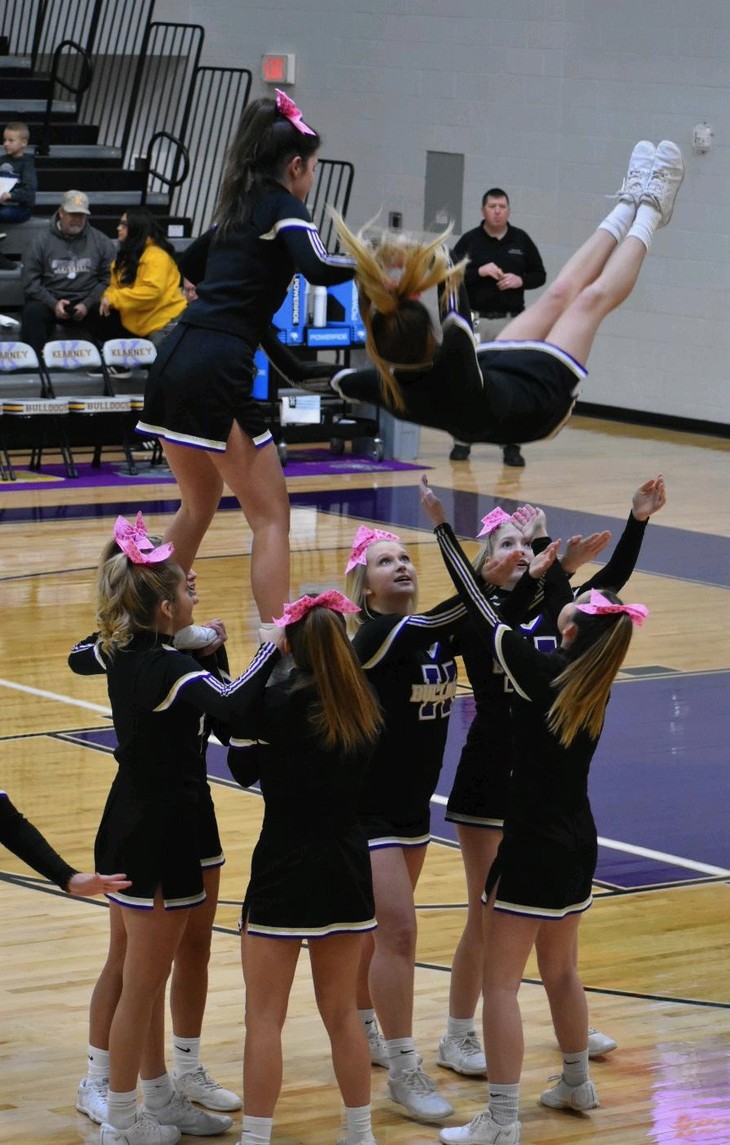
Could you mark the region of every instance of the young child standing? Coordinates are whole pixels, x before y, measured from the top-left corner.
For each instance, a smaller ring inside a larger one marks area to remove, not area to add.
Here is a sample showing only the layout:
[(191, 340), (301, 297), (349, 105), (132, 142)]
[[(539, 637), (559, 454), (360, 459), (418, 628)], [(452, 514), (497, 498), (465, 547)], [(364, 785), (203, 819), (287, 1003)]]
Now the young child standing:
[(14, 186), (0, 195), (0, 223), (21, 223), (30, 218), (35, 201), (37, 189), (37, 178), (33, 154), (25, 153), (29, 142), (29, 128), (24, 122), (12, 122), (5, 127), (3, 135), (3, 146), (6, 158), (0, 163), (0, 177), (9, 177), (18, 179)]

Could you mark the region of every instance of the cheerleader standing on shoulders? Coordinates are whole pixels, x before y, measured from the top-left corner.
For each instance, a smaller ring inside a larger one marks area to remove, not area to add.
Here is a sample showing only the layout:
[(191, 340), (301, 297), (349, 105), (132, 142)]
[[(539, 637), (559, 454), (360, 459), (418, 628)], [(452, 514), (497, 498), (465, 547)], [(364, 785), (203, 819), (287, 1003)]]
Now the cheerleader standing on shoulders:
[(356, 983), (364, 935), (376, 926), (367, 839), (356, 815), (358, 791), (382, 723), (377, 702), (347, 638), (344, 616), (359, 609), (339, 592), (332, 590), (287, 604), (277, 622), (281, 651), (290, 651), (294, 666), (286, 679), (269, 686), (243, 720), (233, 721), (229, 764), (234, 777), (246, 787), (260, 776), (265, 809), (262, 831), (252, 857), (251, 877), (242, 908), (242, 960), (246, 991), (243, 1145), (270, 1145), (274, 1111), (282, 1083), (282, 1030), (301, 945), (307, 941), (318, 1008), (330, 1039), (334, 1069), (345, 1108), (346, 1134), (339, 1145), (375, 1145), (371, 1130), (369, 1047), (356, 1009)]
[[(588, 770), (601, 734), (610, 687), (627, 653), (634, 624), (642, 624), (648, 612), (643, 605), (624, 605), (613, 592), (594, 590), (563, 606), (557, 622), (561, 646), (553, 653), (543, 653), (503, 623), (486, 598), (444, 515), (443, 507), (422, 477), (421, 497), (434, 525), (445, 563), (467, 606), (515, 688), (513, 793), (504, 825), (504, 836), (484, 890), (484, 1034), (489, 1073), (489, 1105), (466, 1126), (441, 1131), (443, 1145), (516, 1145), (520, 1142), (519, 1083), (524, 1053), (522, 1026), (517, 996), (527, 959), (540, 934), (539, 965), (563, 1058), (563, 1072), (556, 1085), (541, 1094), (541, 1103), (552, 1108), (586, 1111), (600, 1104), (588, 1070), (588, 1015), (585, 995), (574, 962), (580, 916), (591, 904), (592, 881), (597, 858), (597, 834), (587, 793)], [(532, 574), (546, 570), (557, 556), (557, 540), (532, 562)]]

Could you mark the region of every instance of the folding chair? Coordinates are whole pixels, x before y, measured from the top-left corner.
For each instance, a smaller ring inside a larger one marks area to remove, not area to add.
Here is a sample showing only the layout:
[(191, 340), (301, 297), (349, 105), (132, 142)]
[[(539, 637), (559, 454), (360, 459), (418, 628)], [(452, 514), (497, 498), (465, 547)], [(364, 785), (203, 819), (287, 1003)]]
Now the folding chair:
[(48, 342), (43, 346), (43, 359), (49, 391), (55, 396), (59, 389), (66, 391), (63, 395), (68, 402), (71, 434), (74, 444), (93, 447), (92, 466), (100, 466), (102, 449), (105, 445), (119, 447), (123, 450), (129, 473), (134, 476), (138, 471), (132, 456), (129, 434), (131, 422), (131, 403), (128, 397), (115, 395), (106, 366), (97, 347), (89, 341), (68, 339)]
[(51, 427), (69, 479), (78, 476), (65, 428), (69, 412), (67, 399), (55, 397), (49, 390), (43, 369), (33, 348), (25, 342), (0, 342), (0, 395), (2, 403), (3, 437), (0, 453), (4, 460), (3, 479), (15, 480), (15, 473), (8, 454), (8, 449), (24, 449), (30, 452), (29, 469), (39, 472), (48, 428)]
[[(102, 347), (102, 358), (108, 370), (113, 367), (136, 372), (140, 370), (147, 372), (155, 361), (157, 354), (156, 346), (146, 338), (130, 337), (106, 340)], [(134, 376), (130, 380), (118, 379), (112, 375), (109, 380), (114, 392), (129, 398), (132, 412), (138, 414), (142, 411), (144, 404), (144, 394), (140, 391), (139, 378)], [(159, 439), (153, 438), (154, 445), (150, 457), (150, 466), (160, 465), (163, 458), (162, 447)]]

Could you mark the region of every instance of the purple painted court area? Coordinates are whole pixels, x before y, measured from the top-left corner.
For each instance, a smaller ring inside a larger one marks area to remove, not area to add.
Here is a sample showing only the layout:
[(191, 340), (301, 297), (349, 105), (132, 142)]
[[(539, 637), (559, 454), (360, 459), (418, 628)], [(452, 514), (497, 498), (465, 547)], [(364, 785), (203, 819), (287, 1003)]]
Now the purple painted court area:
[[(124, 463), (103, 463), (97, 468), (86, 462), (77, 464), (78, 478), (67, 478), (64, 466), (45, 465), (39, 475), (23, 468), (16, 469), (17, 481), (0, 482), (0, 491), (71, 489), (106, 487), (123, 487), (144, 482), (174, 484), (175, 478), (166, 466), (152, 466), (140, 457), (136, 459), (138, 473), (131, 475)], [(284, 470), (285, 477), (289, 478), (361, 473), (422, 469), (423, 467), (394, 460), (385, 460), (378, 462), (351, 454), (332, 455), (325, 449), (315, 450), (292, 450)]]
[[(730, 819), (730, 785), (727, 774), (727, 746), (730, 729), (726, 700), (730, 683), (730, 673), (682, 675), (619, 682), (614, 686), (604, 733), (591, 769), (590, 791), (599, 837), (632, 847), (661, 852), (665, 859), (600, 846), (596, 880), (605, 886), (626, 889), (675, 883), (707, 876), (682, 864), (682, 859), (730, 870), (730, 840), (724, 826)], [(444, 820), (445, 807), (461, 749), (473, 712), (473, 699), (464, 695), (455, 701), (442, 773), (432, 807), (432, 834), (437, 838), (456, 842), (454, 826)], [(111, 750), (116, 742), (112, 728), (62, 734), (97, 749)], [(212, 779), (232, 781), (226, 763), (226, 749), (212, 743), (208, 750), (208, 772)]]

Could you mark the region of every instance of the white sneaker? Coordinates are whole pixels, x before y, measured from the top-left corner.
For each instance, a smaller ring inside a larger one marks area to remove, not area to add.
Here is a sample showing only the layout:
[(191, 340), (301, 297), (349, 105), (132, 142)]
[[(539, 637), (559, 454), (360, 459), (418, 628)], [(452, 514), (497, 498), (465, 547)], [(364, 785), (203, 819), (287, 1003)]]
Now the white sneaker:
[(378, 1027), (376, 1022), (372, 1022), (365, 1026), (372, 1064), (387, 1069), (389, 1068), (389, 1060), (386, 1042)]
[(655, 145), (649, 141), (643, 140), (635, 145), (630, 158), (628, 170), (621, 187), (616, 196), (617, 201), (631, 204), (638, 205), (652, 171), (655, 159), (656, 149)]
[(79, 1084), (77, 1094), (76, 1107), (78, 1111), (85, 1114), (94, 1122), (98, 1124), (103, 1124), (107, 1120), (108, 1077), (96, 1080), (83, 1079)]
[(126, 1129), (117, 1129), (106, 1123), (102, 1124), (100, 1134), (100, 1145), (175, 1145), (180, 1140), (181, 1132), (174, 1126), (160, 1124), (155, 1117), (146, 1112), (140, 1112), (133, 1125)]
[[(377, 1145), (375, 1138), (371, 1135), (367, 1138), (359, 1141), (358, 1145)], [(346, 1137), (339, 1140), (335, 1145), (349, 1145)]]
[(437, 1052), (436, 1060), (438, 1065), (465, 1076), (485, 1076), (487, 1068), (485, 1055), (476, 1033), (472, 1032), (463, 1037), (445, 1036), (440, 1039)]
[(588, 1035), (588, 1048), (589, 1058), (599, 1057), (608, 1054), (617, 1048), (618, 1043), (610, 1036), (592, 1027), (589, 1027)]
[(569, 1109), (580, 1111), (596, 1108), (600, 1105), (594, 1084), (590, 1079), (576, 1086), (567, 1084), (561, 1074), (557, 1079), (556, 1084), (542, 1093), (539, 1100), (545, 1106), (558, 1109)]
[(207, 1112), (194, 1106), (188, 1098), (176, 1091), (170, 1102), (160, 1109), (149, 1110), (143, 1104), (142, 1111), (151, 1114), (164, 1126), (176, 1126), (182, 1133), (197, 1136), (213, 1136), (226, 1132), (233, 1124), (232, 1119), (227, 1116)]
[(210, 1109), (218, 1111), (234, 1111), (242, 1108), (242, 1099), (233, 1092), (226, 1089), (211, 1077), (202, 1064), (194, 1070), (179, 1074), (173, 1071), (172, 1078), (176, 1090), (190, 1101), (203, 1105)]
[(498, 1125), (493, 1119), (490, 1112), (488, 1108), (475, 1117), (470, 1123), (461, 1127), (440, 1130), (439, 1139), (444, 1145), (518, 1145), (521, 1141), (521, 1122), (515, 1121), (506, 1126)]
[(404, 1106), (413, 1117), (423, 1120), (440, 1120), (452, 1115), (454, 1110), (450, 1103), (440, 1096), (432, 1079), (425, 1074), (419, 1066), (413, 1070), (407, 1070), (396, 1076), (388, 1078), (388, 1093), (391, 1100)]
[(684, 163), (680, 149), (674, 142), (664, 140), (657, 146), (653, 168), (640, 197), (640, 203), (649, 205), (658, 210), (661, 216), (658, 227), (666, 226), (671, 218), (677, 193), (684, 177)]

